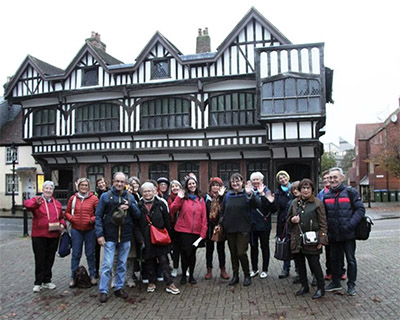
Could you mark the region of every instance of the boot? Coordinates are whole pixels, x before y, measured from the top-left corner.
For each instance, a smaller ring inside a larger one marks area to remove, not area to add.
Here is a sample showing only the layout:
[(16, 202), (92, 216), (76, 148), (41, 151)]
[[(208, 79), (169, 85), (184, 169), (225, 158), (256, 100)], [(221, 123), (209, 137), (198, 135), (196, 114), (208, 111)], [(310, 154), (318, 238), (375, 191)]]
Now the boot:
[(251, 284), (251, 280), (250, 275), (246, 275), (243, 282), (243, 286), (249, 286)]
[(205, 278), (206, 280), (210, 280), (212, 277), (212, 268), (210, 267), (207, 268), (207, 274), (206, 272)]
[(239, 278), (238, 273), (234, 273), (232, 278), (230, 282), (229, 281), (229, 285), (234, 285), (238, 283), (239, 283)]
[(225, 267), (222, 267), (220, 271), (220, 275), (222, 279), (228, 280), (229, 278), (229, 276), (226, 271)]

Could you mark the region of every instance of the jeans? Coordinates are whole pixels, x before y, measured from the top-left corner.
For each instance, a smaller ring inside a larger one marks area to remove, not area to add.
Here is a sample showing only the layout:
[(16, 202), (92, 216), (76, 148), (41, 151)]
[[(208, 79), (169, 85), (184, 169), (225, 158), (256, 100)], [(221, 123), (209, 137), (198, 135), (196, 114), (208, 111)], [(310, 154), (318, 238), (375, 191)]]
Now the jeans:
[(259, 241), (260, 239), (260, 244), (263, 262), (262, 265), (262, 271), (268, 272), (269, 267), (270, 255), (269, 242), (269, 238), (271, 230), (264, 231), (252, 231), (252, 240), (253, 244), (251, 246), (251, 256), (252, 270), (257, 272), (258, 268), (258, 259), (259, 253), (258, 249)]
[(74, 278), (74, 272), (79, 266), (82, 255), (83, 243), (85, 246), (85, 253), (89, 270), (89, 274), (91, 278), (94, 278), (96, 274), (95, 263), (95, 245), (96, 241), (95, 234), (95, 229), (82, 231), (71, 228), (70, 232), (71, 232), (72, 247), (71, 268), (71, 278)]
[(232, 267), (233, 273), (237, 275), (239, 271), (239, 261), (241, 265), (245, 276), (249, 276), (250, 272), (249, 267), (249, 262), (247, 254), (248, 246), (250, 238), (249, 233), (244, 233), (238, 232), (236, 233), (228, 233), (227, 236), (229, 251), (230, 249)]
[(124, 286), (126, 271), (126, 264), (131, 244), (131, 242), (129, 241), (119, 243), (108, 241), (106, 241), (104, 247), (104, 253), (99, 286), (99, 292), (108, 294), (108, 289), (109, 282), (111, 275), (111, 271), (113, 264), (114, 260), (114, 256), (116, 248), (118, 248), (118, 255), (116, 268), (115, 273), (114, 291), (120, 290)]
[(342, 274), (342, 269), (341, 260), (343, 256), (343, 252), (345, 254), (347, 263), (347, 268), (348, 286), (355, 286), (355, 283), (357, 275), (357, 265), (355, 256), (356, 246), (356, 239), (337, 242), (330, 242), (330, 253), (333, 281), (336, 285), (340, 285), (340, 278)]

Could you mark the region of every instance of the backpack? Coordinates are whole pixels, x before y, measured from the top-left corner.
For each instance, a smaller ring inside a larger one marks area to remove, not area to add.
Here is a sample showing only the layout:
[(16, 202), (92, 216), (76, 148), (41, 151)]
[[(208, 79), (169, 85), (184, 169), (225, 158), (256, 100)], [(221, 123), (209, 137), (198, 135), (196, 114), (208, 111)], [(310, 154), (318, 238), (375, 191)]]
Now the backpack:
[(91, 279), (85, 267), (81, 265), (74, 271), (74, 279), (77, 287), (80, 288), (89, 288), (92, 286), (91, 281)]
[[(116, 226), (120, 226), (124, 224), (127, 213), (127, 211), (122, 209), (118, 206), (112, 210), (111, 215), (111, 222)], [(115, 201), (114, 196), (110, 190), (108, 193), (110, 201), (111, 206), (114, 207), (115, 205)], [(128, 206), (131, 206), (131, 195), (128, 191), (127, 194), (128, 202)]]
[[(369, 216), (365, 215), (364, 215), (358, 224), (355, 229), (355, 240), (367, 240), (369, 237), (372, 227), (373, 223), (371, 218)], [(354, 209), (352, 199), (353, 192), (351, 187), (347, 187), (347, 191), (350, 196), (349, 198), (350, 200), (351, 205), (354, 211)]]

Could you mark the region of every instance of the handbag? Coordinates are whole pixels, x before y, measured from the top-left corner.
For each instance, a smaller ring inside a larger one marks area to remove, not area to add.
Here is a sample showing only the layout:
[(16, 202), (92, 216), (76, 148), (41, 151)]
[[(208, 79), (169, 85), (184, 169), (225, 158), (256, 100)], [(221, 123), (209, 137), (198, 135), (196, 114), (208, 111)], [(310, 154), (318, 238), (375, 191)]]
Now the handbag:
[(368, 216), (364, 216), (357, 225), (355, 229), (355, 239), (358, 240), (367, 240), (369, 237), (373, 223), (371, 218)]
[(150, 230), (151, 243), (154, 245), (164, 246), (170, 244), (171, 240), (168, 232), (166, 228), (160, 229), (154, 226), (148, 216), (147, 214), (146, 216), (149, 224)]
[(315, 231), (310, 231), (303, 233), (299, 223), (301, 242), (303, 246), (314, 246), (318, 245), (319, 241), (318, 233)]
[[(44, 200), (45, 205), (48, 219), (48, 231), (51, 232), (58, 232), (62, 229), (61, 228), (60, 222), (50, 222), (49, 212), (47, 202), (48, 201)], [(56, 210), (57, 216), (58, 218), (58, 211), (55, 203), (53, 201)]]
[(214, 227), (213, 233), (211, 239), (212, 241), (217, 242), (221, 242), (225, 240), (225, 236), (223, 232), (223, 228), (220, 226), (218, 225)]
[(72, 242), (71, 237), (68, 231), (66, 229), (62, 234), (59, 240), (59, 244), (57, 252), (57, 255), (62, 258), (68, 256), (71, 252)]
[(282, 237), (277, 236), (275, 239), (275, 250), (274, 257), (279, 260), (286, 261), (292, 260), (290, 247), (291, 241), (289, 240), (291, 239), (286, 236), (286, 224), (285, 224), (283, 232)]

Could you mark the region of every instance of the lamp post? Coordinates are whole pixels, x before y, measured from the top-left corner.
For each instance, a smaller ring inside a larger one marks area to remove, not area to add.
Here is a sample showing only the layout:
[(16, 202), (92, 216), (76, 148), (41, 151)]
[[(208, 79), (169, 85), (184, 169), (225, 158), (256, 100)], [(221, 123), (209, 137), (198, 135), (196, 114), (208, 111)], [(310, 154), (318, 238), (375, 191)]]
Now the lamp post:
[(15, 173), (16, 155), (16, 147), (14, 143), (14, 141), (11, 145), (12, 163), (12, 214), (13, 216), (16, 214), (15, 209)]

